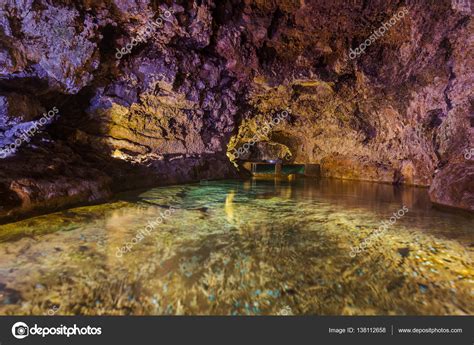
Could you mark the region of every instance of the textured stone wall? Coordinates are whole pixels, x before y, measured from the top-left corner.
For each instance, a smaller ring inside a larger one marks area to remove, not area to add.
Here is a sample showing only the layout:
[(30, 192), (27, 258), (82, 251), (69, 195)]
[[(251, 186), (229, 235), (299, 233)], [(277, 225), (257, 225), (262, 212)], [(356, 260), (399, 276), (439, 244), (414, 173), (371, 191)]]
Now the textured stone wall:
[(77, 202), (94, 202), (107, 199), (115, 191), (159, 184), (238, 176), (228, 153), (254, 139), (256, 132), (282, 110), (289, 109), (291, 114), (259, 139), (244, 158), (267, 159), (274, 157), (297, 163), (320, 163), (325, 176), (430, 186), (433, 202), (474, 210), (474, 159), (466, 159), (466, 151), (474, 146), (470, 117), (473, 111), (473, 26), (471, 9), (449, 0), (431, 1), (146, 1), (18, 1), (6, 0), (0, 6), (0, 149), (13, 142), (48, 110), (57, 107), (61, 115), (16, 148), (15, 152), (0, 160), (0, 212), (14, 214), (17, 208), (58, 207)]

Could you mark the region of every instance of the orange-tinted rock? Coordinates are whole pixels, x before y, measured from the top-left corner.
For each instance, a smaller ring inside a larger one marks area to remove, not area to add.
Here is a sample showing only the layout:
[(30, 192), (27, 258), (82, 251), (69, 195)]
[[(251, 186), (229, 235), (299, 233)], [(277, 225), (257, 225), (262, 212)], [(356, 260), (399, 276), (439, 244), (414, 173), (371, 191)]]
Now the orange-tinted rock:
[(465, 209), (474, 211), (474, 161), (469, 161), (467, 162), (457, 163), (448, 165), (445, 169), (441, 169), (434, 179), (429, 192), (431, 200), (436, 203), (445, 206)]
[[(87, 202), (93, 190), (101, 190), (103, 197), (119, 190), (157, 184), (193, 181), (200, 178), (231, 177), (237, 174), (225, 153), (248, 143), (263, 124), (283, 109), (290, 109), (292, 114), (253, 145), (247, 159), (289, 158), (292, 162), (321, 164), (323, 176), (427, 186), (431, 185), (434, 202), (472, 209), (471, 198), (456, 192), (457, 188), (473, 182), (471, 176), (456, 167), (459, 152), (473, 147), (471, 125), (474, 48), (470, 42), (474, 28), (471, 14), (447, 1), (434, 2), (428, 6), (418, 3), (365, 2), (364, 7), (349, 1), (243, 1), (237, 6), (229, 0), (156, 5), (149, 1), (128, 1), (75, 3), (60, 1), (32, 7), (32, 2), (11, 1), (0, 6), (0, 98), (20, 100), (18, 109), (31, 108), (23, 121), (38, 119), (37, 109), (60, 108), (61, 118), (18, 151), (15, 157), (0, 161), (0, 195), (13, 193), (12, 200), (33, 203), (59, 196)], [(350, 49), (356, 49), (396, 13), (406, 14), (354, 59), (349, 56)], [(150, 37), (132, 45), (144, 28), (165, 12), (173, 12)], [(6, 129), (6, 117), (18, 119), (17, 111), (4, 102), (0, 104), (0, 140)], [(63, 168), (52, 177), (48, 169), (49, 160), (57, 160)], [(117, 59), (117, 51), (128, 46), (130, 51)], [(97, 172), (97, 182), (88, 172)]]

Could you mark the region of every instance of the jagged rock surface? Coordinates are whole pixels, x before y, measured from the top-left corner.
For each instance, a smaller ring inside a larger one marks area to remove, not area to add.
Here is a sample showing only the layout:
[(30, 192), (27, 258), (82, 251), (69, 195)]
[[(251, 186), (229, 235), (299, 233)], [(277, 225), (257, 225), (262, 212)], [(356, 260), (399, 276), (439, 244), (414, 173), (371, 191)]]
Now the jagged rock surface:
[[(470, 116), (473, 110), (474, 67), (472, 62), (474, 25), (471, 12), (456, 7), (448, 0), (428, 4), (424, 1), (357, 2), (337, 1), (162, 1), (160, 5), (150, 1), (54, 1), (9, 1), (0, 5), (0, 129), (2, 144), (7, 144), (6, 133), (22, 123), (38, 119), (41, 113), (57, 105), (62, 116), (30, 141), (21, 145), (15, 156), (0, 160), (0, 192), (4, 214), (14, 214), (20, 205), (62, 204), (105, 199), (116, 191), (162, 183), (177, 183), (207, 178), (233, 177), (237, 174), (225, 152), (248, 142), (263, 123), (288, 107), (292, 114), (251, 148), (250, 157), (262, 158), (281, 157), (297, 163), (320, 163), (324, 176), (431, 186), (431, 198), (437, 203), (474, 210), (472, 186), (472, 162), (464, 159), (464, 151), (474, 146)], [(408, 14), (366, 49), (365, 53), (353, 60), (347, 55), (394, 14), (406, 9)], [(118, 59), (115, 54), (166, 11), (172, 12), (154, 34)]]

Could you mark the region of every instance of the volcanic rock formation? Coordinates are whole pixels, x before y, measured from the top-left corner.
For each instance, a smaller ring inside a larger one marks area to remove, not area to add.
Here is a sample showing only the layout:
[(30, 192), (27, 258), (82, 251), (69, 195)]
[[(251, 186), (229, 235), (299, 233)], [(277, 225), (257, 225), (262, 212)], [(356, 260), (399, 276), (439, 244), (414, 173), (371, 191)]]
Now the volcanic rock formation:
[[(473, 111), (474, 57), (472, 9), (453, 0), (425, 1), (224, 0), (182, 1), (80, 0), (32, 1), (9, 0), (0, 4), (0, 150), (0, 214), (10, 220), (26, 210), (34, 212), (85, 202), (96, 202), (107, 199), (117, 191), (160, 184), (239, 176), (230, 153), (253, 139), (261, 127), (284, 109), (290, 109), (290, 116), (259, 138), (244, 158), (279, 158), (298, 163), (320, 163), (324, 176), (428, 186), (432, 200), (439, 204), (474, 210), (474, 157), (467, 154), (474, 146)], [(23, 134), (54, 106), (60, 115), (27, 139)]]

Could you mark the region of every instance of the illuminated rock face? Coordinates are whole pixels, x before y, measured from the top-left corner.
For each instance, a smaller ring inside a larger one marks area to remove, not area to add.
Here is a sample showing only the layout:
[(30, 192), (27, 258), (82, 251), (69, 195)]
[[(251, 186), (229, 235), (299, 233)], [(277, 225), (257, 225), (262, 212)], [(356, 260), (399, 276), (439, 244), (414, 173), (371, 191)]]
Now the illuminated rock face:
[[(474, 27), (470, 10), (453, 5), (447, 0), (425, 6), (417, 2), (401, 7), (379, 1), (362, 5), (346, 1), (208, 1), (155, 5), (147, 1), (116, 1), (108, 5), (101, 1), (74, 2), (57, 1), (53, 5), (13, 1), (0, 6), (0, 144), (6, 143), (6, 133), (23, 121), (37, 119), (42, 112), (56, 105), (62, 116), (17, 150), (15, 154), (0, 161), (0, 194), (7, 210), (20, 205), (33, 207), (41, 203), (61, 204), (106, 199), (115, 191), (164, 183), (178, 183), (206, 178), (235, 177), (237, 172), (227, 154), (253, 140), (257, 132), (277, 114), (288, 108), (290, 115), (261, 136), (250, 147), (246, 159), (282, 158), (297, 163), (320, 163), (324, 176), (430, 186), (433, 202), (473, 210), (472, 171), (473, 160), (465, 159), (465, 152), (474, 146), (469, 117), (473, 110), (472, 87), (474, 83), (472, 34)], [(24, 105), (32, 111), (22, 117), (17, 113)], [(11, 99), (18, 99), (21, 106), (11, 107)]]

